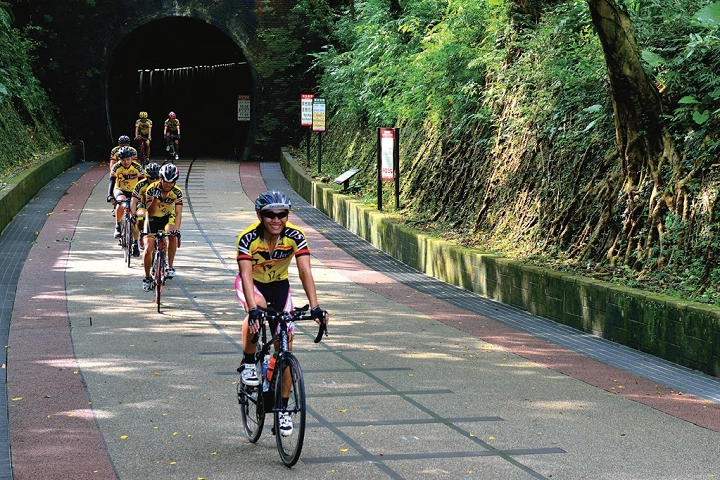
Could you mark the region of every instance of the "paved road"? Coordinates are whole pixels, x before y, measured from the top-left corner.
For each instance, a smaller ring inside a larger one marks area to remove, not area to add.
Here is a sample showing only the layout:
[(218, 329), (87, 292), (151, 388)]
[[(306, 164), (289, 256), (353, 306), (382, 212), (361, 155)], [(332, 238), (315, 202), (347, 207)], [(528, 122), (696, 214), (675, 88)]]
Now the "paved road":
[[(273, 437), (267, 433), (254, 445), (244, 440), (235, 393), (242, 313), (234, 297), (234, 243), (237, 233), (254, 218), (251, 199), (266, 187), (288, 189), (275, 164), (242, 164), (204, 159), (181, 163), (187, 197), (175, 278), (164, 291), (163, 314), (157, 314), (151, 295), (142, 291), (139, 261), (127, 269), (112, 238), (112, 220), (105, 200), (106, 178), (102, 165), (89, 170), (62, 198), (39, 233), (19, 280), (8, 341), (8, 398), (10, 441), (15, 478), (225, 479), (271, 477), (282, 478), (675, 479), (720, 478), (720, 407), (712, 398), (720, 391), (718, 380), (664, 364), (661, 370), (671, 385), (654, 380), (656, 360), (604, 342), (557, 328), (543, 320), (449, 287), (407, 269), (343, 230), (295, 196), (293, 220), (307, 228), (321, 305), (333, 313), (330, 336), (321, 344), (312, 344), (313, 328), (302, 328), (294, 345), (305, 374), (310, 416), (302, 460), (290, 471), (280, 464)], [(561, 344), (570, 340), (609, 358), (623, 358), (627, 368), (617, 369)], [(297, 304), (305, 300), (296, 277), (292, 279)], [(635, 372), (650, 364), (646, 379)]]

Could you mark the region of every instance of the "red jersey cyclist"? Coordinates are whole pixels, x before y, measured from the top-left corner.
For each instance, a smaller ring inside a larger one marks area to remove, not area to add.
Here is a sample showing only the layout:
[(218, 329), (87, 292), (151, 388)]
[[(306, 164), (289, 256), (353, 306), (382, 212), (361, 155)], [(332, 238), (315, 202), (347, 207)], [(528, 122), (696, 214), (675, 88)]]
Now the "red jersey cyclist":
[[(311, 313), (318, 323), (322, 319), (329, 320), (329, 315), (318, 304), (316, 289), (311, 269), (310, 253), (305, 235), (302, 229), (288, 221), (291, 203), (284, 193), (276, 191), (267, 191), (260, 194), (255, 201), (257, 220), (238, 235), (236, 246), (239, 272), (235, 282), (236, 295), (248, 313), (242, 324), (242, 339), (244, 358), (238, 370), (242, 376), (242, 382), (247, 385), (256, 386), (260, 384), (254, 360), (255, 348), (252, 339), (265, 317), (259, 307), (267, 308), (269, 302), (276, 311), (287, 311), (293, 308), (288, 277), (288, 268), (294, 256), (303, 288), (312, 308)], [(282, 436), (287, 436), (292, 433), (293, 425), (289, 415), (283, 414), (280, 419), (279, 429)], [(288, 401), (290, 386), (283, 383), (282, 393), (283, 403)], [(288, 330), (291, 351), (295, 324), (290, 324)], [(271, 332), (278, 333), (279, 325), (270, 323)]]
[[(114, 234), (115, 238), (120, 238), (121, 234), (120, 225), (124, 211), (124, 207), (119, 202), (131, 198), (136, 184), (145, 177), (142, 167), (138, 162), (134, 161), (134, 149), (128, 146), (124, 146), (118, 150), (117, 156), (119, 160), (113, 167), (110, 173), (107, 201), (117, 205), (115, 209), (115, 216), (116, 224)], [(136, 244), (138, 232), (133, 232), (135, 243), (133, 250), (137, 248)]]
[[(180, 228), (182, 219), (183, 193), (180, 187), (176, 187), (176, 182), (179, 177), (179, 172), (175, 164), (169, 163), (162, 166), (159, 171), (159, 180), (149, 185), (146, 192), (146, 218), (145, 233), (156, 233), (162, 229), (174, 235), (168, 238), (168, 267), (165, 278), (170, 279), (176, 275), (173, 266), (180, 235)], [(155, 245), (155, 237), (151, 235), (144, 235), (144, 241), (145, 249), (143, 253), (145, 276), (143, 280), (143, 289), (150, 292), (153, 287), (150, 271)]]

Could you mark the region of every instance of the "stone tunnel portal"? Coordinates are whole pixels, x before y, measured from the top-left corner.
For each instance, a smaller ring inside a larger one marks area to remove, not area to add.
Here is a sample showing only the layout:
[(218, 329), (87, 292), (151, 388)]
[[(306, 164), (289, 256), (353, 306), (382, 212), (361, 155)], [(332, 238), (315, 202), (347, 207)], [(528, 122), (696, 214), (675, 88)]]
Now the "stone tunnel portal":
[(238, 121), (238, 95), (252, 95), (253, 81), (251, 69), (243, 52), (232, 40), (219, 29), (202, 21), (184, 17), (173, 17), (152, 21), (137, 28), (118, 46), (110, 61), (107, 77), (107, 110), (111, 136), (114, 143), (121, 134), (134, 135), (134, 125), (140, 111), (147, 111), (153, 123), (152, 159), (162, 159), (164, 154), (163, 123), (170, 111), (174, 111), (181, 122), (181, 156), (216, 156), (222, 158), (238, 158), (242, 153), (252, 129), (249, 122)]

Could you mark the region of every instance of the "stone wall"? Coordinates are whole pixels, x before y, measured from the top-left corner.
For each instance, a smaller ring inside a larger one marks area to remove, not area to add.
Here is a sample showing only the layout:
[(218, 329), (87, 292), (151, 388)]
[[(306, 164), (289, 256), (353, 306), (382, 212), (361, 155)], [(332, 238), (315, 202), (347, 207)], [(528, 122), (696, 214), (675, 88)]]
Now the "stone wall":
[(76, 163), (80, 147), (76, 147), (48, 157), (20, 174), (14, 178), (0, 190), (0, 232), (2, 232), (9, 223), (32, 198), (48, 183)]

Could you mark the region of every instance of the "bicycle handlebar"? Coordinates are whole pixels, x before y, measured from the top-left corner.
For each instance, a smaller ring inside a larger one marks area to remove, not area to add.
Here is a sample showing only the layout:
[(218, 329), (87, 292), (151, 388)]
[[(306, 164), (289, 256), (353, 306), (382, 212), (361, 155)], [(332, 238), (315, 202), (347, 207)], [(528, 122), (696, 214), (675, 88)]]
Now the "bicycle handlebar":
[[(283, 318), (287, 321), (315, 320), (315, 318), (311, 315), (307, 315), (306, 313), (309, 309), (309, 305), (307, 304), (302, 307), (296, 307), (291, 311), (283, 312), (279, 312), (274, 309), (258, 307), (264, 312), (264, 317), (269, 320), (282, 320)], [(323, 336), (328, 336), (327, 323), (323, 317), (320, 322), (318, 333), (313, 343), (319, 343)], [(253, 339), (253, 343), (256, 343), (257, 339), (257, 335), (256, 333)]]

